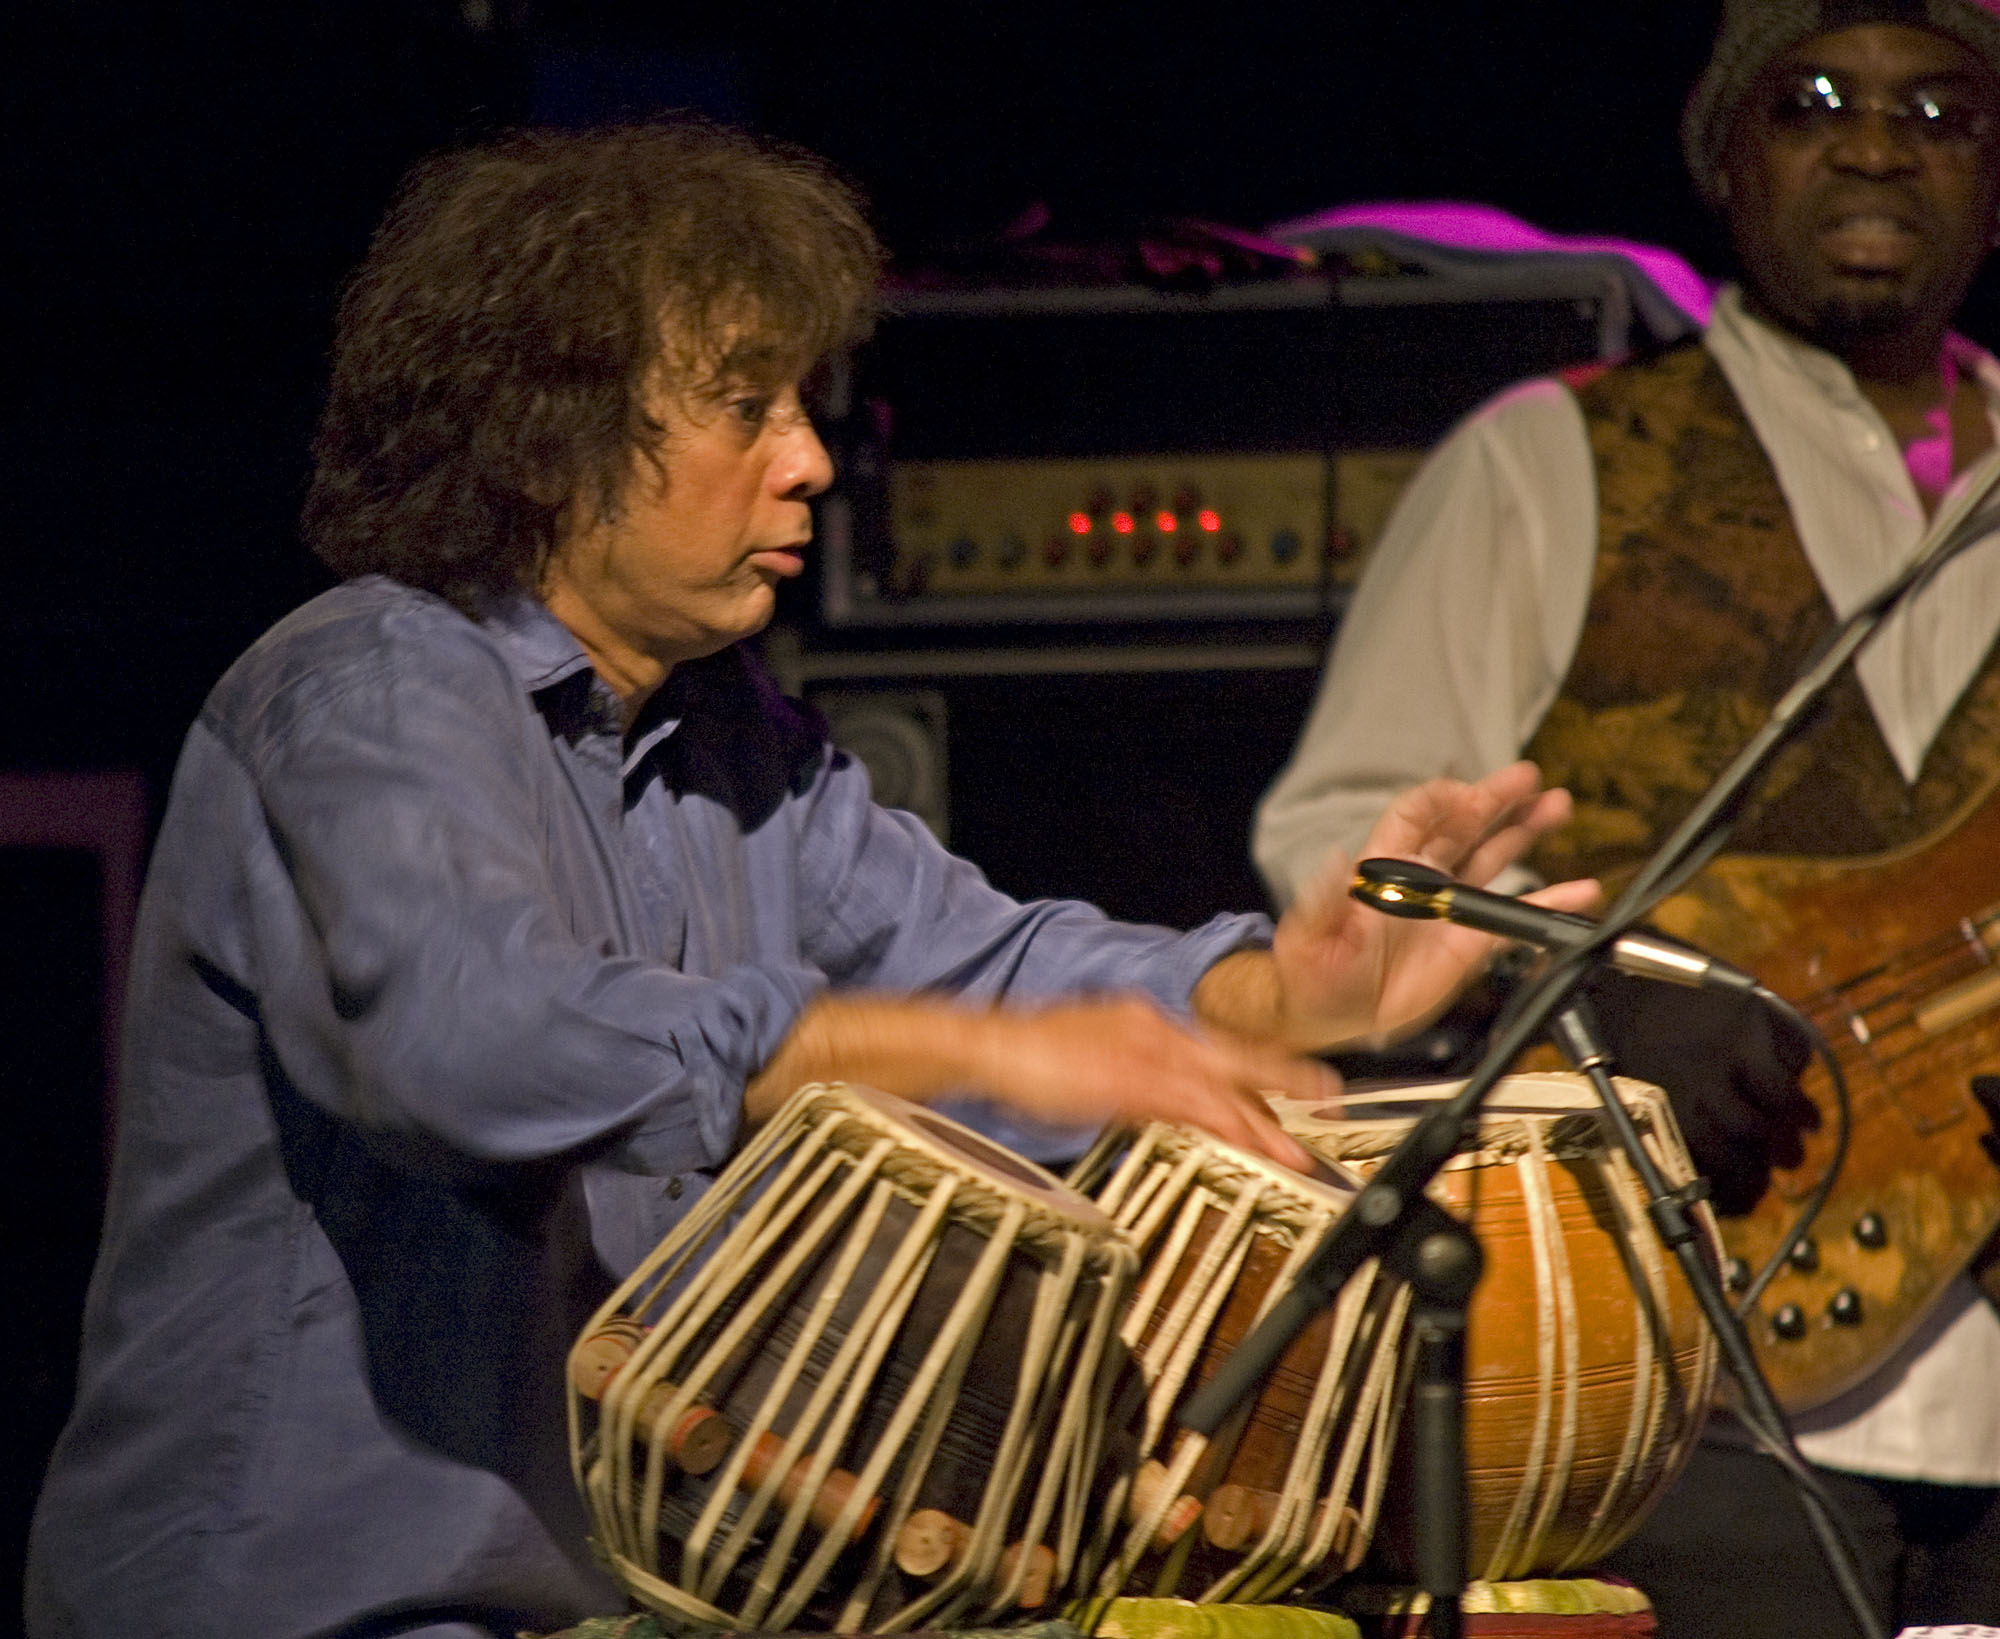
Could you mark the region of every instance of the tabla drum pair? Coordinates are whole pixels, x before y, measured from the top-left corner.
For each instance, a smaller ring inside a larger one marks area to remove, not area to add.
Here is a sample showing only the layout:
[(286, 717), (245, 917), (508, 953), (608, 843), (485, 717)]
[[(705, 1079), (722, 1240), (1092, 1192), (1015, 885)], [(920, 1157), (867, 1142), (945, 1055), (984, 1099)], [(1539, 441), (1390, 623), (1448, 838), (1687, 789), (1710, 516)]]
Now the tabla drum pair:
[[(941, 1117), (861, 1088), (804, 1089), (605, 1307), (572, 1354), (572, 1450), (601, 1551), (627, 1590), (655, 1609), (720, 1625), (891, 1630), (1047, 1612), (1067, 1593), (1177, 1595), (1209, 1602), (1282, 1600), (1356, 1567), (1373, 1544), (1391, 1569), (1408, 1561), (1405, 1290), (1365, 1268), (1212, 1442), (1177, 1433), (1173, 1415), (1268, 1307), (1367, 1174), (1444, 1088), (1357, 1094), (1336, 1110), (1280, 1104), (1279, 1119), (1329, 1163), (1316, 1182), (1199, 1135), (1160, 1126), (1106, 1145), (1077, 1175), (1096, 1205)], [(1467, 1422), (1474, 1575), (1497, 1579), (1559, 1572), (1609, 1552), (1684, 1458), (1710, 1394), (1715, 1360), (1688, 1293), (1650, 1229), (1629, 1163), (1611, 1145), (1580, 1077), (1510, 1077), (1433, 1189), (1480, 1234), (1488, 1266), (1469, 1321)], [(1690, 1174), (1662, 1096), (1625, 1082), (1626, 1102), (1672, 1182)]]

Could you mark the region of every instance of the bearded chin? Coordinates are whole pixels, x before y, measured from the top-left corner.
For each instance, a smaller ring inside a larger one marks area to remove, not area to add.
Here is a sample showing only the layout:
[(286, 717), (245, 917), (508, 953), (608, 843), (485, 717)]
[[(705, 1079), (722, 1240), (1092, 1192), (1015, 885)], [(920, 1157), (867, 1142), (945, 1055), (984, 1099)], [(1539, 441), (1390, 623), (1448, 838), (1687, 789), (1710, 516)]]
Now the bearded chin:
[(1837, 292), (1824, 296), (1813, 308), (1809, 338), (1824, 349), (1842, 355), (1852, 346), (1873, 342), (1898, 334), (1919, 318), (1919, 308), (1910, 291), (1898, 288), (1885, 288), (1878, 291)]

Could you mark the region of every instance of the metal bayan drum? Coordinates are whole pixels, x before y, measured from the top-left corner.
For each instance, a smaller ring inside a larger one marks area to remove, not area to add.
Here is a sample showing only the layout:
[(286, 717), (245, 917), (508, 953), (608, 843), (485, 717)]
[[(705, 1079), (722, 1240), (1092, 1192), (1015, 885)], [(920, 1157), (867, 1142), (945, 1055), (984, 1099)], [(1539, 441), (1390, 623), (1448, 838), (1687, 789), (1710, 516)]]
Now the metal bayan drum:
[(658, 1612), (724, 1627), (782, 1629), (801, 1622), (848, 1631), (947, 1625), (1043, 1604), (1072, 1577), (1083, 1533), (1102, 1500), (1107, 1407), (1123, 1361), (1113, 1333), (1136, 1266), (1130, 1248), (1097, 1210), (1049, 1176), (934, 1113), (861, 1087), (803, 1088), (594, 1318), (570, 1356), (571, 1455), (601, 1555), (628, 1592)]
[[(1594, 1563), (1625, 1539), (1687, 1458), (1715, 1386), (1716, 1349), (1682, 1273), (1652, 1228), (1639, 1179), (1609, 1130), (1589, 1081), (1573, 1073), (1507, 1076), (1488, 1095), (1477, 1127), (1432, 1185), (1434, 1199), (1472, 1226), (1484, 1251), (1484, 1274), (1470, 1304), (1466, 1356), (1465, 1431), (1473, 1577), (1496, 1581), (1559, 1573)], [(1460, 1084), (1355, 1091), (1326, 1112), (1283, 1099), (1274, 1104), (1281, 1125), (1320, 1155), (1365, 1174), (1403, 1139), (1415, 1121)], [(1622, 1078), (1616, 1086), (1654, 1161), (1672, 1186), (1689, 1182), (1694, 1174), (1663, 1092)], [(1399, 1476), (1390, 1486), (1376, 1545), (1393, 1572), (1410, 1575), (1409, 1486)], [(1721, 1256), (1713, 1217), (1704, 1204), (1695, 1215), (1713, 1259)]]
[(1176, 1432), (1176, 1412), (1252, 1328), (1355, 1193), (1352, 1179), (1320, 1183), (1203, 1135), (1155, 1124), (1131, 1139), (1120, 1160), (1117, 1139), (1102, 1146), (1074, 1174), (1139, 1249), (1142, 1275), (1120, 1333), (1145, 1378), (1144, 1405), (1132, 1410), (1140, 1453), (1155, 1460), (1152, 1486), (1127, 1513), (1137, 1520), (1114, 1549), (1108, 1524), (1094, 1556), (1098, 1592), (1189, 1596), (1205, 1602), (1275, 1600), (1305, 1581), (1351, 1569), (1366, 1547), (1388, 1475), (1405, 1294), (1369, 1269), (1294, 1341), (1252, 1401), (1210, 1440)]

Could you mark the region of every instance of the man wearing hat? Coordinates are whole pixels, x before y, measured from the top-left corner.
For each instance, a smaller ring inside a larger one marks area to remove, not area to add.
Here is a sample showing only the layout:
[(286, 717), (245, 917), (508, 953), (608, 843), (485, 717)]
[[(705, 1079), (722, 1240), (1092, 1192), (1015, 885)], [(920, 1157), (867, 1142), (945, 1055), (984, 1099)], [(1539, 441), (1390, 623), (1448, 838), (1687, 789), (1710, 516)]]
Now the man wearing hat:
[[(1424, 775), (1474, 776), (1526, 752), (1576, 795), (1576, 823), (1540, 844), (1532, 863), (1549, 877), (1607, 873), (1642, 858), (1671, 830), (1767, 713), (1824, 632), (1911, 559), (1942, 500), (1994, 449), (2000, 365), (1948, 327), (2000, 225), (2000, 7), (1964, 0), (1731, 0), (1681, 132), (1697, 188), (1726, 218), (1741, 267), (1702, 339), (1620, 367), (1524, 384), (1485, 406), (1444, 441), (1402, 499), (1359, 589), (1299, 748), (1259, 810), (1254, 851), (1276, 897), (1288, 900), (1329, 846), (1352, 847), (1394, 789)], [(2000, 779), (2000, 548), (1973, 550), (1884, 630), (1730, 842), (1733, 849), (1774, 854), (1864, 858), (1933, 838)], [(1961, 1279), (1909, 1340), (1855, 1389), (1799, 1420), (1800, 1442), (1859, 1531), (1869, 1587), (1899, 1621), (2000, 1621), (2000, 1317)], [(1722, 1428), (1616, 1566), (1656, 1597), (1663, 1635), (1837, 1635), (1850, 1623), (1776, 1465)], [(1816, 1118), (1795, 1083), (1804, 1053), (1757, 1015), (1690, 993), (1606, 979), (1599, 998), (1622, 1069), (1667, 1084), (1722, 1209), (1747, 1210)]]

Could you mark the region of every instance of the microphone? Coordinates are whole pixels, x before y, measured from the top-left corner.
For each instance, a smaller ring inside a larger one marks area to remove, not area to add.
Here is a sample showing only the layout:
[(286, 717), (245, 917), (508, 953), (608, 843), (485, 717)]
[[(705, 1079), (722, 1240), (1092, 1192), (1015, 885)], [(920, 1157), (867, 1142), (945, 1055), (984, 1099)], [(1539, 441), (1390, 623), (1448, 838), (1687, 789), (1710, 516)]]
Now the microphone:
[[(1374, 858), (1360, 861), (1349, 894), (1380, 912), (1404, 918), (1446, 920), (1552, 951), (1568, 951), (1586, 942), (1599, 928), (1591, 919), (1527, 904), (1515, 898), (1470, 887), (1431, 867), (1402, 859)], [(1623, 933), (1603, 951), (1610, 964), (1624, 973), (1692, 988), (1711, 987), (1739, 993), (1756, 993), (1759, 981), (1747, 973), (1677, 941), (1646, 933)]]

